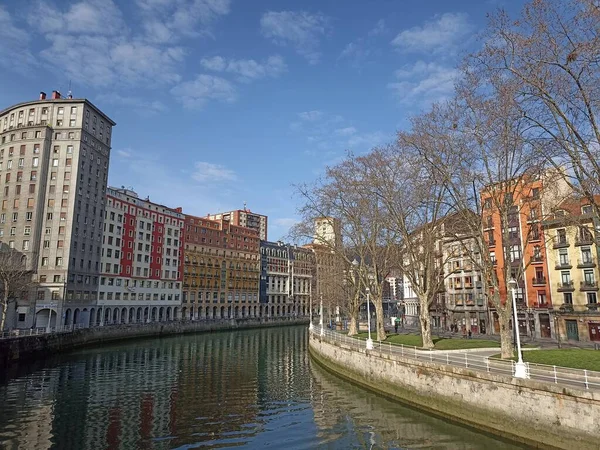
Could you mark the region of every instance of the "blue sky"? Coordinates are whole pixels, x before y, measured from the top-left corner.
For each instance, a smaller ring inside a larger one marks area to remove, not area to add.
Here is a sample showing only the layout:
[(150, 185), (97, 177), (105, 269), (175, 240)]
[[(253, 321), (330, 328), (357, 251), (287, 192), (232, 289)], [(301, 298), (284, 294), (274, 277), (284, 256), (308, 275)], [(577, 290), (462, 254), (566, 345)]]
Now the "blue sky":
[(373, 0), (305, 0), (68, 0), (46, 1), (3, 0), (0, 5), (0, 109), (21, 101), (36, 99), (40, 90), (67, 92), (70, 81), (75, 98), (88, 98), (117, 122), (113, 137), (109, 185), (133, 187), (140, 196), (199, 215), (243, 207), (245, 201), (251, 210), (270, 216), (269, 239), (279, 239), (294, 221), (298, 201), (292, 185), (313, 180), (329, 165), (341, 160), (347, 152), (364, 153), (372, 147), (392, 140), (396, 131), (406, 126), (407, 116), (450, 94), (460, 56), (480, 45), (476, 36), (486, 24), (486, 14), (500, 6), (515, 14), (523, 1)]

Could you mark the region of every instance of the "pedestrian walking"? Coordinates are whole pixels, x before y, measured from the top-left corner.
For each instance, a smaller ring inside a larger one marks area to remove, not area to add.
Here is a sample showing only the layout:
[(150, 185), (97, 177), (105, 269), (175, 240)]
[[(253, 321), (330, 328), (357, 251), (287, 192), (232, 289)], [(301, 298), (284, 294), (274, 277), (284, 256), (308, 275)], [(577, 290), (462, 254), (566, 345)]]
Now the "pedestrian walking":
[(396, 334), (398, 334), (399, 319), (398, 321), (397, 317), (394, 322), (394, 329)]

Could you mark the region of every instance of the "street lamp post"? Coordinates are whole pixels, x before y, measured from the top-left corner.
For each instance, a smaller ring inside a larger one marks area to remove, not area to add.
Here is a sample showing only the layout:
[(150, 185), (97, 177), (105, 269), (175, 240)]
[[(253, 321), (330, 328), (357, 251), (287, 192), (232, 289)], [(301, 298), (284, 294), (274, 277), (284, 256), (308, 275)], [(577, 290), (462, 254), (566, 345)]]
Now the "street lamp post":
[(366, 290), (367, 304), (368, 327), (368, 338), (366, 342), (366, 349), (368, 350), (372, 350), (373, 348), (373, 342), (371, 338), (370, 314), (370, 290), (367, 286)]
[(309, 287), (309, 330), (311, 331), (313, 330), (312, 315), (313, 317), (312, 310), (312, 289), (310, 284)]
[(323, 295), (324, 294), (320, 293), (320, 323), (319, 321), (320, 327), (320, 335), (322, 336), (324, 335), (323, 320)]
[(512, 296), (513, 312), (513, 327), (515, 330), (515, 337), (517, 348), (518, 360), (515, 364), (514, 378), (529, 378), (527, 372), (527, 367), (523, 361), (522, 357), (522, 353), (520, 339), (520, 334), (518, 328), (518, 319), (516, 301), (516, 289), (517, 283), (515, 279), (511, 278), (508, 283), (508, 287), (510, 288)]

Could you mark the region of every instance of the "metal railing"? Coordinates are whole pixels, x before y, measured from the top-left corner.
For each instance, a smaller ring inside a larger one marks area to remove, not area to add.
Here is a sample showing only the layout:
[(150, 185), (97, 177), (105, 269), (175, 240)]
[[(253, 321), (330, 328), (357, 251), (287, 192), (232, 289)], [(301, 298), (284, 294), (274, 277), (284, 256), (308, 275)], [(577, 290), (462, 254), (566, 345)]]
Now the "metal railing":
[[(475, 351), (470, 352), (435, 350), (428, 350), (417, 347), (388, 342), (374, 341), (374, 350), (369, 350), (369, 354), (381, 357), (401, 357), (423, 362), (435, 363), (445, 366), (461, 367), (471, 370), (495, 374), (513, 376), (514, 372), (515, 361), (495, 358), (479, 354)], [(526, 362), (527, 370), (527, 378), (537, 381), (562, 385), (590, 390), (600, 390), (600, 372), (583, 369), (576, 369), (552, 365), (548, 365)], [(365, 340), (353, 337), (316, 326), (312, 327), (311, 333), (316, 336), (329, 342), (343, 344), (356, 351), (366, 351)]]
[(52, 327), (51, 328), (43, 327), (23, 329), (14, 329), (9, 331), (5, 331), (0, 333), (0, 339), (7, 339), (47, 334), (58, 333), (66, 333), (74, 331), (80, 329), (86, 328), (85, 324), (74, 324), (72, 325), (67, 325)]

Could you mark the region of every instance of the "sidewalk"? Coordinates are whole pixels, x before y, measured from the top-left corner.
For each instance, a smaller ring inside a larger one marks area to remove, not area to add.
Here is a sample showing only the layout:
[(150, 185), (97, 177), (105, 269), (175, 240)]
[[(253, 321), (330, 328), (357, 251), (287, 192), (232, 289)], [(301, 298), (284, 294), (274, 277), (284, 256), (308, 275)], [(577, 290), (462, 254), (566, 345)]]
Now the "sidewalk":
[[(521, 336), (521, 343), (534, 345), (544, 349), (555, 349), (559, 348), (558, 342), (552, 338), (532, 338), (528, 336)], [(591, 349), (598, 348), (600, 351), (600, 343), (573, 341), (560, 341), (560, 348), (574, 348)], [(451, 332), (446, 330), (432, 329), (432, 334), (444, 338), (460, 339), (464, 337), (461, 332)], [(399, 327), (398, 334), (415, 335), (420, 335), (420, 329), (417, 327)], [(500, 342), (500, 336), (489, 334), (473, 334), (471, 339), (490, 340)], [(390, 326), (386, 324), (385, 328), (387, 332), (394, 332), (394, 327)], [(362, 322), (361, 329), (362, 331)]]

